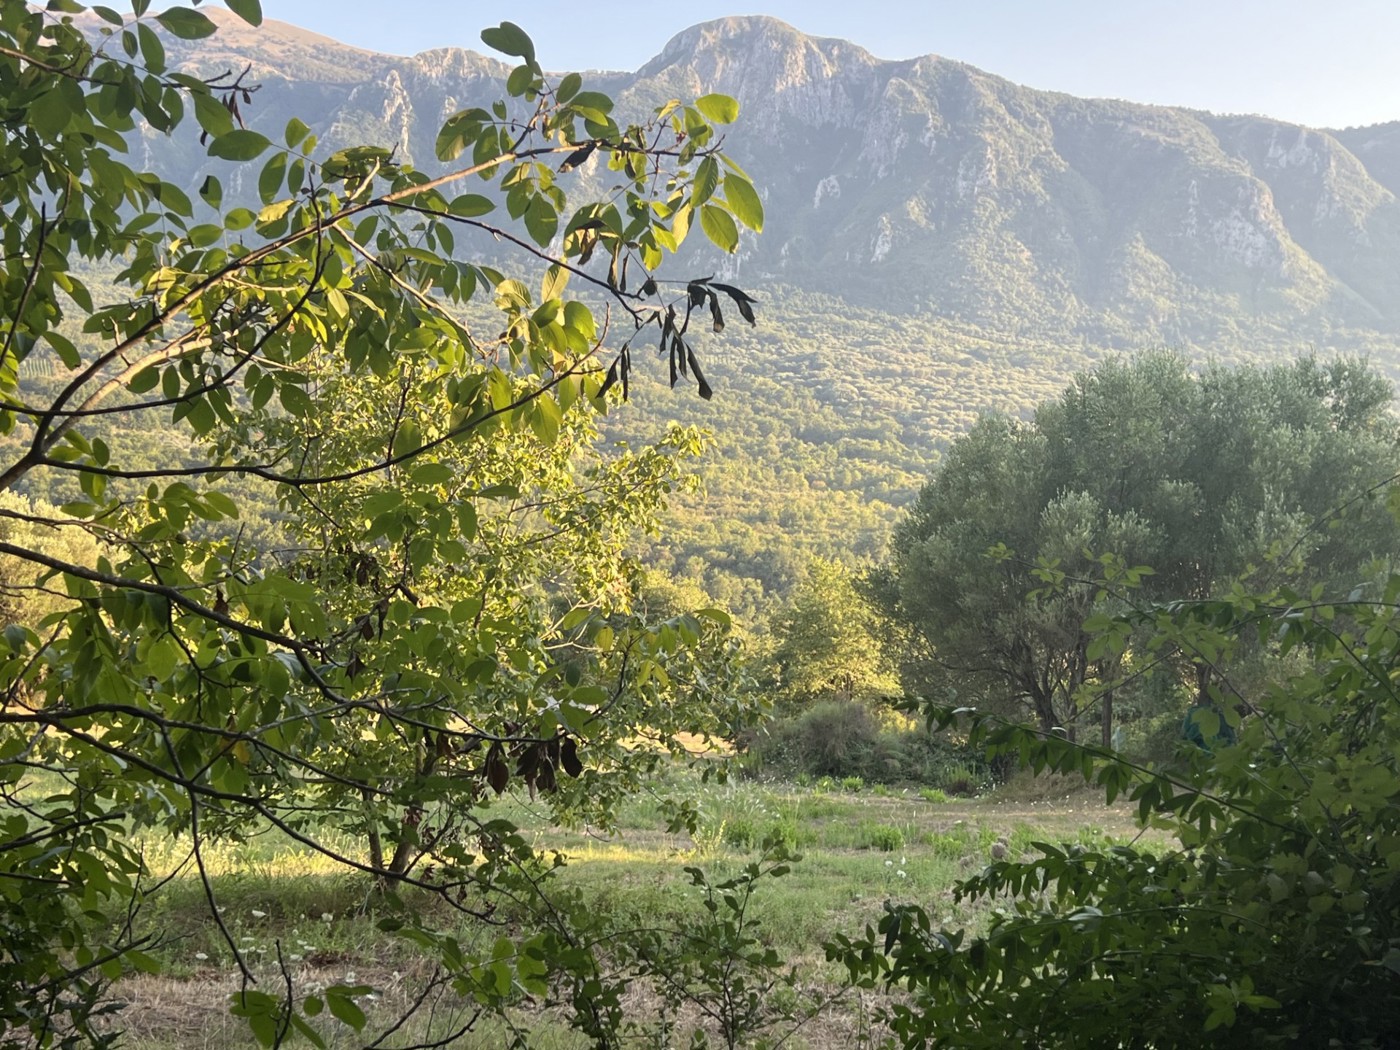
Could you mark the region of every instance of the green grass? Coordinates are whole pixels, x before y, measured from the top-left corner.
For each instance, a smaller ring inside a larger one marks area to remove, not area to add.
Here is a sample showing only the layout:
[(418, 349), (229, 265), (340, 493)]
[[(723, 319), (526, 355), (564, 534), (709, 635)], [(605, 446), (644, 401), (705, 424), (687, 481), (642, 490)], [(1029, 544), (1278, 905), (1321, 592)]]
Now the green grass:
[[(615, 830), (552, 827), (546, 807), (509, 796), (494, 803), (492, 813), (514, 821), (537, 848), (562, 851), (568, 862), (552, 876), (556, 890), (577, 893), (601, 929), (691, 929), (703, 918), (700, 898), (682, 869), (697, 863), (716, 881), (740, 872), (775, 837), (802, 856), (785, 877), (765, 881), (751, 905), (761, 939), (799, 969), (809, 987), (839, 993), (842, 974), (825, 960), (822, 943), (837, 932), (854, 933), (879, 920), (886, 900), (916, 900), (947, 926), (981, 929), (987, 916), (952, 899), (952, 884), (989, 864), (995, 850), (1025, 856), (1039, 840), (1103, 844), (1134, 832), (1128, 814), (1058, 794), (1048, 799), (1020, 783), (1002, 795), (970, 800), (905, 790), (791, 784), (675, 782), (665, 787), (687, 793), (700, 815), (694, 835), (668, 833), (660, 794), (640, 794), (621, 807)], [(379, 928), (382, 906), (368, 878), (336, 870), (333, 863), (273, 833), (238, 844), (215, 844), (206, 850), (206, 864), (227, 931), (267, 987), (279, 984), (278, 953), (300, 986), (359, 981), (374, 986), (377, 999), (362, 1004), (381, 1030), (426, 981), (430, 965), (414, 943)], [(152, 835), (146, 854), (157, 870), (178, 872), (143, 909), (137, 921), (160, 938), (154, 953), (166, 965), (163, 975), (125, 982), (119, 988), (134, 1004), (125, 1046), (154, 1048), (194, 1045), (214, 1050), (251, 1045), (243, 1028), (223, 1016), (235, 973), (232, 951), (209, 914), (203, 887), (187, 861), (188, 845)], [(465, 918), (435, 898), (406, 896), (430, 924), (452, 932), (468, 947), (487, 944), (500, 932)], [(787, 1046), (839, 1046), (853, 1037), (854, 1007), (842, 1002)], [(532, 1047), (583, 1046), (553, 1016), (525, 1014)], [(462, 1020), (463, 1003), (449, 995), (415, 1024), (416, 1038), (440, 1034)], [(506, 1045), (510, 1036), (482, 1020), (472, 1035), (451, 1044), (462, 1047)], [(364, 1045), (330, 1023), (325, 1027), (332, 1046)], [(506, 906), (495, 915), (509, 930), (526, 919)], [(179, 1014), (166, 1017), (152, 1003), (185, 1002)], [(360, 845), (345, 839), (331, 845), (353, 855)], [(824, 1039), (816, 1029), (845, 1034)]]

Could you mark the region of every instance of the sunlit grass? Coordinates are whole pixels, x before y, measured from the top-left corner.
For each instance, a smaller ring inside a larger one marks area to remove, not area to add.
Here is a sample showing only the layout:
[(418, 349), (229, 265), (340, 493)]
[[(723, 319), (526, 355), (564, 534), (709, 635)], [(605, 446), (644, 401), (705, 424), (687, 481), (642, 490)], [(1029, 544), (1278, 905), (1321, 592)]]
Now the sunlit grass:
[[(826, 961), (821, 945), (836, 932), (853, 933), (878, 920), (887, 901), (917, 901), (945, 926), (984, 929), (988, 912), (953, 901), (951, 886), (1001, 856), (1029, 856), (1037, 839), (1101, 844), (1128, 837), (1134, 830), (1126, 814), (1058, 793), (1047, 799), (1023, 784), (990, 799), (950, 801), (905, 789), (816, 790), (783, 783), (689, 783), (672, 776), (665, 787), (694, 801), (700, 819), (693, 834), (668, 832), (659, 793), (640, 793), (622, 806), (614, 829), (555, 827), (548, 807), (521, 797), (496, 799), (491, 813), (514, 821), (537, 850), (560, 851), (566, 862), (545, 883), (546, 891), (578, 893), (592, 917), (608, 928), (690, 928), (700, 916), (701, 900), (683, 869), (699, 864), (716, 880), (734, 875), (759, 854), (764, 840), (776, 836), (802, 857), (785, 877), (767, 881), (751, 903), (760, 935), (818, 986), (839, 990), (842, 973)], [(426, 978), (429, 962), (415, 945), (377, 926), (383, 907), (372, 880), (273, 830), (239, 842), (209, 841), (202, 847), (204, 870), (220, 907), (223, 930), (210, 918), (206, 890), (191, 857), (189, 840), (149, 831), (138, 837), (151, 871), (171, 878), (144, 906), (138, 921), (159, 937), (155, 953), (167, 966), (164, 976), (123, 983), (122, 989), (137, 1005), (152, 998), (200, 1000), (198, 1034), (182, 1019), (169, 1034), (145, 1022), (129, 1034), (127, 1046), (158, 1048), (190, 1045), (220, 1048), (250, 1045), (243, 1030), (224, 1016), (228, 983), (236, 973), (230, 938), (255, 973), (274, 983), (285, 965), (301, 985), (357, 980), (375, 987), (370, 1019), (389, 1017)], [(494, 936), (432, 896), (404, 894), (424, 922), (452, 931), (468, 946)], [(584, 1044), (548, 1016), (531, 1019), (530, 1045), (561, 1048)], [(501, 1028), (479, 1028), (456, 1047), (498, 1046), (510, 1040)], [(334, 831), (323, 842), (334, 853), (363, 859), (364, 844)], [(442, 1032), (455, 1007), (444, 1000), (438, 1013), (417, 1023), (418, 1036)], [(330, 1046), (362, 1045), (336, 1032), (329, 1032)], [(838, 1045), (817, 1040), (788, 1045)]]

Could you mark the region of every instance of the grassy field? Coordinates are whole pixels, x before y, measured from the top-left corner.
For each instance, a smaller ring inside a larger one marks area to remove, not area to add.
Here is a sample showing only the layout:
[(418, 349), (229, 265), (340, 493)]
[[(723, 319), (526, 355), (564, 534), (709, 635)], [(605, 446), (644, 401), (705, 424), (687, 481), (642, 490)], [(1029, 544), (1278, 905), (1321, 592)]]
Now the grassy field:
[[(951, 885), (999, 856), (1027, 854), (1035, 841), (1124, 842), (1138, 834), (1129, 812), (1053, 781), (1021, 780), (979, 799), (946, 799), (937, 792), (835, 784), (683, 784), (702, 814), (696, 835), (667, 834), (659, 800), (644, 794), (625, 805), (613, 835), (551, 827), (542, 807), (509, 797), (497, 805), (541, 849), (560, 851), (568, 860), (555, 876), (558, 888), (580, 894), (593, 917), (617, 932), (643, 927), (692, 931), (705, 921), (704, 894), (684, 869), (700, 866), (713, 884), (740, 872), (757, 857), (763, 839), (777, 835), (802, 856), (784, 877), (761, 879), (747, 910), (759, 940), (783, 957), (793, 979), (772, 988), (762, 1006), (772, 1014), (766, 1045), (819, 1048), (871, 1045), (881, 1036), (869, 1020), (877, 993), (848, 990), (821, 945), (836, 932), (855, 933), (878, 920), (886, 900), (918, 901), (950, 926), (977, 929), (986, 915), (952, 900)], [(369, 883), (334, 871), (328, 862), (271, 836), (213, 851), (209, 858), (225, 925), (265, 990), (281, 996), (289, 980), (299, 997), (336, 982), (369, 987), (356, 1001), (370, 1019), (361, 1035), (329, 1019), (320, 1028), (331, 1047), (411, 1046), (467, 1028), (451, 1046), (505, 1047), (513, 1034), (487, 1018), (475, 1023), (458, 997), (433, 983), (432, 968), (410, 942), (379, 930)], [(160, 975), (125, 978), (117, 987), (126, 1047), (220, 1049), (257, 1045), (242, 1022), (228, 1016), (229, 997), (240, 983), (228, 942), (209, 917), (202, 885), (185, 870), (173, 878), (143, 911), (138, 921), (159, 936)], [(640, 1046), (688, 1046), (690, 1028), (710, 1025), (693, 1006), (672, 1013), (673, 1030), (657, 1028), (665, 1004), (658, 987), (635, 981), (624, 998)], [(532, 1047), (589, 1046), (546, 1010), (527, 1011), (517, 1019)], [(445, 908), (440, 918), (467, 944), (489, 944), (501, 931), (483, 924), (466, 925)], [(147, 856), (173, 872), (186, 856), (181, 842), (150, 843)], [(413, 1019), (380, 1044), (372, 1041), (407, 1011)]]

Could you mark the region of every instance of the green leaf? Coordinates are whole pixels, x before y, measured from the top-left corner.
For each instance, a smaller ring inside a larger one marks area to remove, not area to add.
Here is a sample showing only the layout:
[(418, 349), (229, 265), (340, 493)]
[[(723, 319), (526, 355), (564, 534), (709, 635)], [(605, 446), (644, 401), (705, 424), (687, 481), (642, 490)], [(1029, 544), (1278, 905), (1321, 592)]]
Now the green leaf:
[(528, 63), (533, 65), (535, 61), (534, 45), (529, 37), (519, 26), (504, 20), (499, 26), (485, 29), (480, 34), (481, 40), (489, 47), (505, 54), (522, 58)]
[(220, 209), (222, 202), (222, 187), (220, 181), (214, 175), (207, 175), (204, 180), (199, 191), (200, 196), (211, 208)]
[(297, 117), (292, 117), (288, 122), (284, 130), (284, 141), (289, 148), (294, 148), (306, 138), (310, 131), (309, 127)]
[(561, 296), (568, 282), (570, 272), (558, 264), (553, 264), (548, 268), (542, 281), (541, 290), (541, 302), (547, 302)]
[(203, 13), (187, 8), (171, 8), (155, 15), (156, 21), (174, 36), (188, 40), (201, 39), (216, 33), (217, 25)]
[(693, 184), (691, 206), (698, 207), (710, 200), (719, 184), (719, 165), (712, 156), (703, 158), (697, 168)]
[(44, 93), (29, 107), (28, 116), (32, 126), (47, 138), (58, 139), (71, 122), (72, 112), (62, 91), (53, 90)]
[(488, 119), (488, 115), (471, 110), (465, 110), (454, 115), (446, 120), (442, 126), (435, 141), (435, 154), (439, 160), (446, 162), (454, 160), (469, 146), (477, 147), (483, 139), (483, 126), (482, 121)]
[(263, 168), (259, 176), (258, 187), (259, 195), (264, 204), (271, 204), (281, 192), (288, 162), (287, 154), (279, 151), (271, 156)]
[(530, 201), (524, 213), (524, 221), (527, 229), (537, 244), (545, 248), (550, 244), (558, 228), (558, 213), (551, 203), (542, 195), (535, 195)]
[(260, 0), (225, 0), (226, 6), (251, 26), (258, 26), (262, 24), (263, 16)]
[(706, 203), (701, 210), (701, 226), (708, 238), (717, 246), (727, 252), (735, 252), (738, 246), (738, 230), (730, 214), (716, 205)]
[(196, 118), (201, 128), (210, 135), (216, 138), (230, 133), (235, 129), (229, 109), (205, 92), (195, 92), (193, 98)]
[(448, 209), (450, 214), (461, 217), (474, 217), (484, 215), (494, 210), (495, 206), (494, 202), (484, 196), (473, 194), (467, 194), (456, 197), (449, 202)]
[(128, 389), (135, 394), (145, 393), (155, 388), (160, 382), (160, 371), (154, 367), (148, 367), (135, 374), (128, 384)]
[(503, 309), (518, 309), (523, 310), (529, 308), (531, 304), (529, 292), (523, 283), (512, 278), (500, 281), (496, 288), (497, 300)]
[(547, 445), (553, 445), (557, 441), (562, 418), (557, 402), (549, 396), (543, 396), (533, 400), (530, 424), (534, 432), (541, 442)]
[(285, 216), (295, 203), (292, 199), (288, 198), (268, 205), (259, 211), (256, 222), (260, 226), (275, 222)]
[(411, 420), (407, 420), (402, 423), (394, 437), (392, 445), (392, 454), (395, 459), (412, 455), (422, 444), (421, 433), (416, 423)]
[(208, 148), (208, 154), (213, 157), (236, 161), (246, 161), (254, 159), (264, 152), (271, 144), (265, 136), (257, 132), (245, 129), (235, 129), (213, 139)]
[(246, 1019), (255, 1036), (262, 1045), (270, 1047), (276, 1043), (278, 1037), (280, 1009), (280, 1003), (267, 993), (248, 990), (233, 993), (233, 1005), (230, 1011), (234, 1016), (239, 1016)]
[(235, 231), (247, 228), (253, 225), (257, 218), (256, 214), (247, 208), (236, 208), (226, 214), (224, 222), (225, 229)]
[(158, 35), (145, 22), (137, 22), (136, 31), (143, 59), (149, 71), (158, 72), (166, 68), (164, 47)]
[(310, 414), (314, 405), (311, 398), (304, 389), (293, 383), (287, 382), (281, 384), (278, 390), (279, 399), (284, 409), (290, 414), (297, 417), (304, 417)]
[(727, 200), (734, 217), (756, 233), (763, 231), (764, 211), (761, 199), (750, 182), (745, 178), (729, 171), (724, 178), (724, 187)]
[(171, 676), (179, 662), (180, 650), (175, 642), (167, 637), (158, 639), (146, 649), (143, 667), (146, 672), (158, 682), (163, 682)]
[(725, 95), (712, 93), (700, 97), (695, 100), (695, 106), (706, 118), (714, 122), (727, 124), (732, 123), (737, 119), (739, 112), (739, 103), (734, 99)]
[(412, 484), (416, 487), (429, 487), (449, 483), (455, 476), (455, 472), (451, 466), (445, 463), (437, 462), (429, 462), (417, 467), (412, 474)]
[(567, 103), (573, 99), (581, 88), (582, 84), (582, 77), (577, 73), (569, 73), (561, 79), (555, 90), (555, 98), (558, 103), (563, 104)]
[(458, 530), (465, 541), (470, 542), (475, 539), (478, 529), (478, 517), (474, 506), (471, 502), (463, 501), (457, 507)]
[(346, 988), (342, 986), (333, 986), (326, 989), (324, 993), (326, 1006), (334, 1017), (358, 1032), (364, 1028), (367, 1019), (362, 1009), (354, 1002), (353, 994), (366, 994), (371, 989), (364, 987)]
[(69, 340), (57, 332), (51, 330), (44, 333), (44, 340), (52, 347), (66, 367), (71, 370), (78, 368), (81, 363), (81, 354), (75, 345)]
[(191, 202), (182, 190), (170, 183), (158, 182), (152, 188), (152, 195), (165, 207), (175, 214), (187, 217), (192, 215), (193, 210)]
[[(534, 78), (531, 68), (525, 64), (512, 70), (507, 79), (506, 88), (507, 94), (513, 97), (522, 97), (534, 83)], [(504, 103), (500, 103), (501, 108), (499, 114), (503, 120), (506, 113)]]

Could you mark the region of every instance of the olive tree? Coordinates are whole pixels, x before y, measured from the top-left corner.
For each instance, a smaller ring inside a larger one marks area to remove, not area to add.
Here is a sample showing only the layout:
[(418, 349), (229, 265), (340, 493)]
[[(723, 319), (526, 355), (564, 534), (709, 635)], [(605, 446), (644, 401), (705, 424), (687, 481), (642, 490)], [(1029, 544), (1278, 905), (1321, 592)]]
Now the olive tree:
[[(910, 692), (930, 696), (951, 685), (965, 702), (1032, 713), (1043, 729), (1069, 731), (1105, 710), (1111, 692), (1095, 691), (1094, 713), (1080, 699), (1086, 686), (1115, 677), (1117, 657), (1092, 643), (1086, 620), (1123, 611), (1122, 588), (1131, 589), (1138, 604), (1222, 597), (1236, 584), (1265, 588), (1283, 581), (1342, 592), (1385, 567), (1400, 535), (1374, 496), (1400, 468), (1391, 386), (1362, 362), (1305, 360), (1264, 368), (1207, 368), (1193, 375), (1176, 355), (1153, 354), (1107, 363), (1077, 377), (1060, 398), (1039, 407), (1030, 422), (987, 417), (955, 443), (895, 534), (880, 591), (888, 607), (925, 645), (925, 658), (906, 675)], [(1175, 650), (1174, 665), (1197, 698), (1207, 699), (1215, 687), (1215, 668), (1188, 652)], [(1105, 742), (1112, 721), (1102, 717)]]

